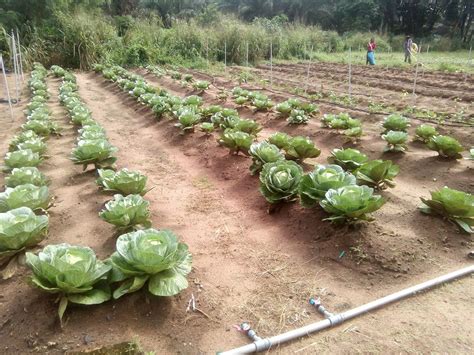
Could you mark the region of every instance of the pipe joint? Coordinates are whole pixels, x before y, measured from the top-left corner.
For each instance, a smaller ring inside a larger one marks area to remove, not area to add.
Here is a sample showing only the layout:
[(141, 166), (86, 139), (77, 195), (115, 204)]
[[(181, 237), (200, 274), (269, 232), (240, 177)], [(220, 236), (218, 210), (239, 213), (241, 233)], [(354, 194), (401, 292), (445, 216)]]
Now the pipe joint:
[(335, 314), (328, 318), (331, 324), (331, 326), (335, 326), (339, 324), (344, 322), (345, 319), (344, 318), (343, 314)]
[(313, 298), (310, 298), (309, 303), (316, 308), (316, 310), (326, 318), (328, 319), (334, 316), (334, 314), (328, 311), (327, 310), (321, 303), (321, 301), (319, 297), (317, 299)]
[(270, 349), (271, 345), (272, 347), (272, 342), (267, 338), (263, 339), (260, 339), (254, 342), (254, 344), (256, 348), (256, 352), (264, 351)]
[(253, 341), (256, 342), (262, 340), (262, 338), (258, 336), (256, 332), (252, 329), (251, 328), (249, 323), (245, 322), (240, 325), (240, 330), (249, 338)]

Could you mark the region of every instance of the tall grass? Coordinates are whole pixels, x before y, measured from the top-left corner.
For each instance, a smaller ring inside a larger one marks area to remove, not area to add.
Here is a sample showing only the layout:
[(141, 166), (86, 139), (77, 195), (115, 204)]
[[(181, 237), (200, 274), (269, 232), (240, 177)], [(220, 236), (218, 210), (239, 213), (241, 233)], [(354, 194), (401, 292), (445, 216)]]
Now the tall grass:
[[(23, 32), (24, 51), (28, 62), (35, 60), (40, 61), (47, 65), (58, 64), (68, 67), (87, 69), (95, 62), (103, 62), (114, 63), (126, 66), (139, 66), (151, 63), (170, 64), (188, 64), (203, 65), (208, 61), (241, 64), (248, 62), (254, 64), (262, 60), (269, 60), (271, 47), (274, 59), (290, 60), (295, 59), (308, 59), (311, 53), (319, 53), (319, 57), (332, 58), (344, 57), (348, 49), (364, 52), (366, 45), (371, 37), (375, 37), (380, 51), (387, 52), (400, 49), (404, 39), (400, 36), (391, 38), (367, 33), (351, 33), (341, 36), (334, 32), (322, 30), (315, 26), (305, 26), (298, 24), (276, 24), (269, 20), (261, 20), (250, 23), (245, 23), (232, 17), (222, 17), (214, 23), (205, 25), (195, 20), (174, 20), (170, 28), (164, 28), (160, 17), (152, 16), (137, 18), (128, 17), (114, 18), (104, 16), (101, 12), (83, 11), (79, 10), (73, 13), (56, 13), (53, 19), (35, 28), (29, 28)], [(438, 44), (433, 43), (432, 49), (445, 44), (438, 40)]]

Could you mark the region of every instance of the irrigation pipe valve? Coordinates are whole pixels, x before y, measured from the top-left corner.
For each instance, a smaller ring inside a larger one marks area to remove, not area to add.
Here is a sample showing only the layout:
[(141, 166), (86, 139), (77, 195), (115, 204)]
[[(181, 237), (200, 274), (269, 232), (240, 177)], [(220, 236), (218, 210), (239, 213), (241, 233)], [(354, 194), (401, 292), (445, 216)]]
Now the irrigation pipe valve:
[(319, 297), (317, 299), (313, 298), (310, 298), (309, 301), (310, 305), (314, 306), (318, 312), (324, 316), (325, 318), (329, 318), (333, 317), (334, 314), (326, 310), (326, 309), (321, 303), (321, 301)]
[(249, 323), (245, 322), (239, 326), (239, 331), (245, 334), (249, 338), (253, 341), (257, 341), (262, 340), (262, 338), (258, 336), (254, 330), (252, 329), (251, 328)]

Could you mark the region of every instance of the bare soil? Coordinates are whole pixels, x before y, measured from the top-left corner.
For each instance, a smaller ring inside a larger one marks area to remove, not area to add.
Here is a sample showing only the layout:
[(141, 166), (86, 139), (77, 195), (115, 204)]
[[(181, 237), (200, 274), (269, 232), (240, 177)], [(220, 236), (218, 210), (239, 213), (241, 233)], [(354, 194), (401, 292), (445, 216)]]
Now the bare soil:
[[(372, 102), (380, 103), (401, 110), (407, 106), (414, 105), (418, 108), (443, 113), (462, 113), (467, 116), (474, 114), (474, 79), (472, 75), (425, 72), (422, 68), (416, 74), (416, 69), (406, 70), (392, 68), (372, 67), (353, 65), (351, 72), (351, 79), (352, 95), (358, 99), (358, 105), (365, 106)], [(294, 88), (306, 89), (310, 92), (334, 92), (340, 95), (347, 95), (349, 91), (349, 74), (348, 65), (317, 62), (315, 63), (280, 64), (271, 66), (267, 65), (260, 65), (255, 68), (231, 67), (231, 72), (249, 71), (268, 80), (272, 75), (274, 84)], [(414, 80), (417, 76), (416, 87), (416, 101), (413, 97)]]
[[(384, 143), (379, 136), (378, 116), (362, 115), (366, 134), (357, 147), (373, 158), (390, 158), (401, 166), (396, 188), (383, 192), (388, 201), (375, 215), (376, 221), (356, 228), (339, 228), (322, 221), (322, 211), (304, 209), (297, 204), (288, 204), (275, 214), (267, 214), (268, 205), (258, 191), (258, 178), (249, 175), (250, 158), (230, 155), (216, 143), (216, 136), (207, 137), (199, 132), (182, 136), (168, 119), (157, 121), (151, 112), (96, 74), (77, 73), (81, 97), (92, 111), (93, 117), (105, 127), (111, 143), (118, 147), (118, 167), (140, 170), (149, 176), (149, 185), (156, 187), (145, 196), (151, 203), (154, 227), (172, 229), (190, 248), (194, 259), (189, 289), (174, 298), (158, 298), (139, 292), (99, 306), (73, 307), (67, 311), (67, 324), (62, 330), (57, 323), (55, 298), (27, 285), (25, 268), (10, 280), (0, 282), (0, 352), (13, 354), (34, 352), (57, 353), (90, 349), (135, 339), (145, 350), (163, 354), (208, 354), (246, 344), (248, 340), (233, 327), (248, 320), (261, 336), (268, 336), (321, 320), (308, 303), (309, 297), (319, 295), (329, 310), (339, 312), (472, 263), (465, 257), (473, 247), (472, 238), (462, 234), (449, 222), (419, 213), (420, 196), (429, 196), (429, 191), (446, 185), (472, 193), (474, 189), (472, 161), (451, 162), (438, 159), (435, 153), (413, 143), (405, 155), (381, 155)], [(416, 352), (473, 353), (473, 277), (468, 277), (345, 323), (341, 326), (275, 349), (275, 353), (401, 353)], [(97, 190), (93, 172), (82, 173), (68, 158), (75, 141), (75, 132), (57, 98), (59, 82), (51, 77), (48, 82), (54, 119), (64, 128), (62, 136), (48, 140), (49, 159), (40, 169), (52, 179), (51, 189), (57, 199), (50, 215), (50, 235), (43, 245), (63, 242), (91, 246), (104, 259), (114, 251), (113, 228), (98, 218), (98, 211), (110, 197)], [(264, 127), (262, 138), (277, 130), (310, 136), (322, 150), (321, 156), (307, 163), (324, 163), (331, 149), (347, 145), (341, 136), (322, 128), (316, 120), (305, 126), (291, 127), (271, 113), (254, 113), (248, 108), (239, 109), (242, 116), (256, 118)], [(21, 110), (28, 101), (26, 96), (15, 108), (15, 123), (10, 123), (4, 104), (0, 116), (0, 153), (5, 154), (10, 140), (24, 120)], [(148, 82), (182, 96), (194, 93), (168, 78), (159, 79), (146, 74)], [(217, 96), (221, 87), (231, 88), (236, 83), (220, 79), (202, 96), (207, 104), (219, 103)], [(467, 146), (474, 144), (472, 130), (452, 127), (442, 131), (455, 135)], [(201, 312), (187, 313), (186, 308), (192, 294)], [(286, 94), (266, 91), (277, 102)], [(224, 106), (234, 107), (229, 100)]]

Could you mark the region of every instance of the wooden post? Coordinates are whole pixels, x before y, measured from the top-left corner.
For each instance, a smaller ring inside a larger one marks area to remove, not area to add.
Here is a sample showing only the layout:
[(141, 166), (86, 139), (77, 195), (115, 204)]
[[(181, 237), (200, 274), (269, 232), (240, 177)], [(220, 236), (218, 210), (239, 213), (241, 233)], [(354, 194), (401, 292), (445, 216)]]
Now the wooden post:
[(349, 98), (351, 98), (352, 92), (351, 75), (352, 77), (352, 50), (350, 46), (349, 51), (349, 79), (348, 77), (349, 85)]
[(17, 39), (17, 43), (18, 47), (17, 52), (18, 52), (19, 66), (21, 78), (21, 81), (24, 82), (24, 76), (22, 60), (21, 48), (19, 34), (18, 29), (16, 33)]
[(226, 42), (225, 40), (224, 53), (224, 59), (225, 69), (225, 73), (227, 70), (227, 47)]
[(272, 89), (273, 85), (273, 47), (272, 40), (271, 38), (270, 45), (270, 69), (271, 73), (270, 74), (270, 86)]
[(9, 106), (9, 107), (11, 118), (12, 123), (14, 120), (13, 112), (12, 107), (11, 98), (9, 89), (6, 75), (5, 71), (5, 67), (2, 55), (0, 53), (0, 64), (3, 75), (3, 77), (5, 85), (6, 93)]
[(15, 36), (13, 30), (12, 30), (11, 34), (12, 54), (13, 63), (15, 79), (16, 102), (18, 103), (19, 99), (19, 89), (18, 80), (19, 82), (18, 74), (18, 70), (16, 50), (16, 43)]
[(311, 55), (313, 51), (313, 44), (311, 47), (311, 51), (309, 57), (307, 68), (307, 72), (305, 88), (305, 95), (307, 92), (309, 84), (310, 70), (310, 69), (312, 57)]
[[(467, 64), (468, 67), (472, 65), (472, 46), (471, 46), (469, 51), (469, 55), (468, 59)], [(464, 77), (464, 80), (466, 83), (468, 74), (467, 71), (467, 67), (466, 70)]]
[(413, 98), (413, 106), (416, 106), (416, 87), (417, 83), (418, 69), (419, 65), (417, 62), (415, 65), (415, 73), (413, 87), (413, 94), (412, 92)]
[(246, 42), (246, 65), (248, 68), (249, 64), (249, 44), (250, 43)]

